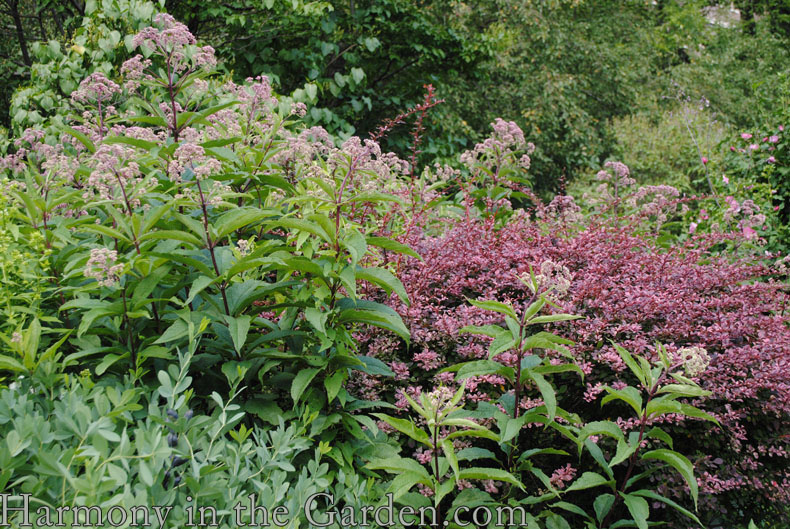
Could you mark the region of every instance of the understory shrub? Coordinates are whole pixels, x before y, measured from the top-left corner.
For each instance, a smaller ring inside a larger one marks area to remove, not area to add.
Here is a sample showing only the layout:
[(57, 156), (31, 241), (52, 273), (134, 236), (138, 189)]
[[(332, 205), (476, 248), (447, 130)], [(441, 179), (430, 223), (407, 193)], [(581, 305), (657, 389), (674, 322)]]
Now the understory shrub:
[[(370, 398), (394, 397), (399, 407), (406, 409), (405, 397), (449, 381), (447, 368), (455, 363), (488, 357), (488, 338), (462, 334), (465, 326), (492, 324), (498, 318), (465, 302), (469, 299), (495, 299), (520, 305), (531, 295), (517, 279), (532, 270), (565, 284), (552, 298), (562, 312), (582, 316), (578, 321), (553, 324), (554, 331), (576, 343), (568, 346), (586, 378), (564, 375), (559, 383), (558, 404), (590, 418), (614, 419), (629, 432), (637, 423), (599, 405), (597, 399), (607, 385), (616, 389), (634, 381), (612, 342), (648, 360), (656, 360), (658, 341), (672, 354), (699, 353), (711, 362), (694, 377), (709, 393), (703, 407), (720, 421), (721, 425), (670, 416), (652, 421), (673, 434), (696, 464), (706, 527), (729, 527), (733, 520), (787, 520), (788, 444), (790, 409), (786, 376), (790, 343), (787, 314), (788, 259), (759, 259), (759, 238), (742, 230), (736, 221), (713, 232), (702, 231), (689, 236), (673, 227), (686, 211), (677, 191), (665, 186), (645, 186), (635, 189), (624, 165), (613, 164), (599, 192), (598, 210), (585, 218), (572, 197), (557, 196), (548, 206), (537, 205), (532, 217), (519, 209), (502, 228), (490, 218), (445, 217), (443, 230), (413, 230), (405, 240), (423, 259), (407, 259), (399, 272), (412, 304), (406, 307), (391, 296), (388, 302), (401, 314), (412, 335), (412, 347), (398, 346), (387, 333), (372, 331), (364, 335), (366, 353), (389, 362), (401, 383), (383, 386), (370, 376), (358, 381), (358, 391)], [(467, 379), (466, 402), (489, 402), (503, 394), (502, 378), (488, 375)], [(533, 430), (519, 445), (520, 451), (556, 444), (558, 435)], [(661, 490), (673, 497), (682, 496), (675, 478), (652, 476)], [(554, 459), (557, 476), (567, 473), (587, 470), (571, 459)], [(520, 401), (524, 411), (542, 405), (541, 395), (535, 388)]]

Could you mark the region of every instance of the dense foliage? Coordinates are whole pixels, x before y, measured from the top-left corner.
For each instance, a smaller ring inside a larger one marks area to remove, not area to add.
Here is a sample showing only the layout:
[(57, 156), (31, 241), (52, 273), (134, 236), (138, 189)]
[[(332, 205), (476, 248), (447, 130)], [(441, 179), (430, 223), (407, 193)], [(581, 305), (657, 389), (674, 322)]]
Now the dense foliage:
[[(385, 506), (431, 513), (429, 521), (395, 516), (397, 527), (521, 526), (538, 529), (639, 527), (783, 527), (788, 521), (790, 414), (787, 373), (790, 356), (786, 109), (786, 82), (760, 107), (773, 122), (737, 115), (725, 97), (697, 98), (687, 86), (668, 82), (672, 98), (641, 101), (639, 88), (656, 72), (688, 73), (710, 65), (705, 51), (684, 48), (687, 39), (723, 44), (721, 31), (701, 23), (698, 3), (629, 4), (614, 18), (608, 2), (495, 2), (473, 10), (464, 2), (228, 2), (201, 12), (189, 1), (166, 6), (183, 14), (202, 39), (158, 5), (137, 0), (106, 0), (57, 11), (73, 42), (30, 45), (32, 83), (13, 95), (12, 135), (0, 160), (0, 433), (0, 492), (3, 504), (29, 504), (30, 518), (45, 527), (47, 508), (68, 506), (64, 523), (113, 524), (119, 515), (148, 516), (155, 526), (191, 526), (194, 509), (204, 525), (235, 527), (251, 523), (251, 505), (284, 514), (283, 526), (362, 527), (364, 509)], [(525, 109), (513, 122), (495, 116), (483, 96)], [(24, 512), (10, 514), (11, 527), (27, 527)], [(636, 35), (608, 34), (631, 23)], [(780, 18), (755, 29), (772, 28), (779, 40)], [(748, 30), (732, 48), (757, 37)], [(560, 176), (577, 176), (567, 192)], [(616, 152), (630, 163), (605, 160)], [(637, 35), (655, 39), (647, 50)]]

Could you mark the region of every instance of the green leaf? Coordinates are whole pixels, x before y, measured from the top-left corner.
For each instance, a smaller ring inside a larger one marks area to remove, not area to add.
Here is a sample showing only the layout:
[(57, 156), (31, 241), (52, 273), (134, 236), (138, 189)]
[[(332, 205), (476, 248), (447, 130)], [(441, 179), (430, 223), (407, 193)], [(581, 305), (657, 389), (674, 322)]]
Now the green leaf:
[(568, 488), (563, 491), (568, 492), (578, 490), (582, 490), (605, 485), (611, 485), (615, 482), (611, 479), (607, 479), (599, 474), (592, 472), (584, 472), (581, 476), (572, 483)]
[[(393, 501), (396, 501), (404, 495), (415, 485), (427, 481), (426, 476), (415, 472), (405, 471), (400, 473), (393, 479), (385, 493), (385, 498), (387, 493), (391, 493)], [(384, 498), (380, 501), (385, 502)]]
[(585, 425), (581, 430), (577, 442), (579, 445), (579, 451), (581, 454), (582, 447), (582, 443), (588, 438), (593, 435), (605, 435), (615, 439), (625, 441), (624, 436), (620, 428), (616, 423), (609, 421), (595, 421)]
[(332, 244), (333, 242), (331, 235), (324, 230), (321, 226), (313, 222), (302, 219), (288, 217), (279, 219), (267, 225), (267, 229), (273, 229), (279, 227), (306, 232), (322, 238), (328, 243)]
[(664, 441), (671, 449), (673, 446), (673, 441), (670, 435), (660, 428), (658, 427), (654, 427), (644, 435), (646, 439), (652, 437)]
[[(410, 339), (410, 333), (397, 313), (375, 309), (364, 308), (366, 309), (350, 309), (342, 310), (338, 319), (339, 323), (354, 322), (363, 323), (389, 330), (393, 332), (402, 338), (408, 343)], [(370, 305), (359, 305), (367, 307)]]
[(109, 237), (114, 238), (127, 243), (131, 243), (131, 240), (119, 231), (113, 228), (99, 224), (84, 224), (77, 229), (80, 231), (85, 231), (98, 233)]
[(679, 453), (672, 450), (664, 449), (657, 449), (641, 454), (641, 460), (659, 460), (667, 463), (678, 471), (687, 483), (696, 508), (698, 496), (698, 485), (694, 473), (692, 464), (686, 457)]
[(186, 322), (182, 319), (178, 319), (154, 342), (155, 344), (171, 342), (182, 338), (188, 334), (188, 327)]
[(367, 237), (367, 244), (400, 254), (408, 255), (417, 259), (422, 260), (422, 258), (413, 250), (407, 245), (391, 239), (383, 237)]
[(139, 462), (139, 474), (141, 481), (149, 487), (153, 486), (154, 481), (153, 476), (150, 469), (145, 461), (141, 459)]
[(391, 426), (400, 432), (406, 435), (412, 439), (429, 447), (433, 447), (432, 441), (427, 433), (421, 429), (417, 427), (414, 423), (409, 420), (392, 417), (388, 415), (379, 413), (374, 413), (373, 415)]
[(446, 439), (441, 442), (441, 446), (446, 457), (455, 475), (456, 481), (460, 480), (459, 473), (459, 466), (457, 456), (456, 456), (452, 442)]
[(158, 143), (135, 138), (124, 136), (111, 136), (105, 138), (102, 143), (107, 144), (124, 144), (133, 146), (149, 152), (159, 146)]
[(530, 415), (524, 415), (517, 418), (508, 418), (504, 420), (504, 427), (501, 434), (501, 443), (505, 443), (516, 437), (520, 432)]
[(345, 378), (345, 373), (342, 371), (337, 371), (332, 375), (324, 380), (324, 385), (327, 392), (327, 402), (331, 403), (335, 398), (337, 396)]
[(555, 513), (552, 513), (548, 515), (546, 522), (546, 529), (571, 529), (569, 523), (561, 516)]
[(612, 508), (614, 502), (615, 496), (607, 493), (597, 496), (593, 504), (594, 510), (596, 514), (596, 517), (599, 522), (603, 522), (603, 520)]
[(298, 403), (304, 391), (313, 379), (319, 372), (320, 370), (316, 368), (307, 368), (299, 371), (293, 380), (290, 393), (295, 405)]
[(199, 293), (203, 291), (207, 287), (212, 284), (215, 280), (210, 277), (206, 276), (200, 276), (190, 285), (189, 290), (189, 295), (182, 305), (186, 306), (189, 305)]
[(681, 402), (680, 407), (680, 413), (686, 416), (691, 417), (707, 420), (719, 425), (719, 421), (711, 415), (693, 406)]
[(162, 281), (170, 271), (170, 266), (163, 266), (155, 269), (144, 278), (134, 289), (132, 297), (132, 308), (136, 310), (153, 302), (148, 297)]
[(514, 376), (514, 372), (513, 368), (504, 365), (492, 360), (478, 360), (460, 364), (456, 377), (458, 381), (466, 378), (494, 374), (503, 376), (513, 382)]
[(411, 472), (420, 476), (425, 480), (429, 480), (430, 477), (424, 467), (415, 460), (396, 456), (387, 458), (375, 459), (368, 463), (367, 468), (375, 470), (385, 470), (392, 473), (396, 473)]
[(365, 76), (365, 72), (360, 68), (355, 67), (351, 69), (351, 75), (355, 82), (355, 83), (359, 84), (363, 80)]
[(393, 377), (396, 375), (388, 365), (376, 358), (368, 356), (357, 356), (356, 359), (360, 361), (360, 364), (353, 366), (353, 368), (374, 376), (380, 376)]
[(0, 370), (7, 370), (17, 372), (27, 372), (27, 370), (20, 362), (13, 358), (9, 356), (5, 355), (0, 355)]
[(458, 330), (459, 334), (473, 334), (484, 335), (493, 338), (497, 337), (508, 331), (497, 325), (491, 325), (477, 326), (472, 325), (468, 326), (465, 326)]
[(631, 492), (632, 495), (641, 496), (665, 503), (691, 519), (701, 526), (703, 526), (702, 522), (698, 518), (695, 514), (681, 506), (675, 502), (653, 491), (645, 489)]
[(251, 316), (245, 315), (244, 316), (232, 317), (226, 317), (230, 334), (237, 354), (240, 355), (242, 347), (246, 341), (249, 329), (250, 328)]
[(317, 86), (313, 83), (309, 83), (305, 85), (304, 89), (310, 101), (315, 101), (317, 96)]
[(161, 239), (170, 240), (177, 240), (188, 243), (196, 247), (200, 247), (203, 243), (201, 239), (185, 231), (169, 230), (159, 230), (155, 231), (149, 232), (140, 237), (138, 241), (143, 242), (149, 240)]
[(350, 229), (340, 241), (342, 246), (347, 249), (352, 259), (352, 265), (356, 266), (356, 265), (364, 256), (367, 251), (367, 243), (364, 236), (355, 229)]
[(315, 307), (307, 307), (304, 312), (305, 319), (312, 325), (315, 330), (322, 334), (326, 334), (325, 324), (327, 317), (327, 313), (323, 312)]
[(462, 430), (453, 432), (449, 434), (444, 438), (448, 439), (452, 439), (464, 437), (476, 437), (485, 438), (496, 442), (500, 442), (500, 437), (496, 434), (486, 429), (481, 429), (479, 430)]
[(408, 295), (404, 286), (399, 279), (386, 269), (375, 267), (365, 268), (357, 266), (356, 275), (357, 279), (362, 279), (386, 289), (387, 293), (395, 292), (402, 302), (408, 306), (409, 302)]
[(531, 370), (527, 369), (525, 372), (537, 385), (547, 409), (549, 419), (553, 420), (556, 414), (557, 403), (556, 400), (556, 394), (552, 385), (541, 375)]
[(632, 407), (637, 415), (641, 416), (643, 411), (642, 408), (642, 397), (639, 391), (635, 387), (628, 386), (620, 390), (616, 390), (610, 387), (606, 386), (603, 389), (609, 393), (602, 400), (601, 404), (603, 405), (615, 399), (622, 400)]
[(647, 521), (649, 517), (649, 506), (645, 499), (641, 497), (629, 494), (620, 493), (626, 506), (631, 514), (634, 521), (639, 529), (648, 529)]
[(658, 389), (658, 393), (667, 393), (685, 397), (697, 397), (708, 396), (712, 392), (704, 390), (698, 386), (686, 384), (669, 384)]
[[(235, 100), (223, 103), (209, 107), (194, 115), (194, 119), (189, 123), (202, 122), (208, 117), (224, 109), (239, 103), (239, 102)], [(207, 147), (211, 145), (204, 144), (203, 147)]]
[(220, 239), (234, 231), (246, 226), (256, 223), (271, 216), (272, 212), (253, 208), (236, 208), (228, 211), (221, 216), (214, 224), (217, 234), (217, 239)]
[(459, 479), (491, 480), (507, 482), (517, 486), (523, 490), (523, 486), (519, 480), (510, 473), (503, 470), (494, 468), (472, 467), (473, 468), (463, 469), (458, 472)]
[(91, 154), (95, 153), (96, 149), (94, 144), (88, 137), (88, 136), (81, 132), (67, 126), (64, 130), (68, 134), (72, 136), (82, 143)]
[(460, 461), (471, 461), (481, 459), (489, 459), (496, 460), (496, 454), (489, 450), (477, 447), (469, 447), (460, 450), (457, 454), (457, 459)]
[(510, 305), (492, 300), (481, 301), (468, 299), (469, 303), (476, 307), (486, 310), (492, 311), (504, 314), (509, 316), (516, 320), (518, 320), (514, 310)]
[(617, 344), (613, 343), (615, 349), (643, 386), (648, 386), (646, 378), (646, 375), (642, 369), (631, 354), (622, 347)]
[(555, 322), (573, 320), (581, 318), (582, 317), (577, 315), (563, 314), (555, 314), (553, 315), (539, 316), (532, 319), (527, 323), (531, 324), (539, 324)]
[(638, 445), (634, 439), (632, 443), (627, 442), (623, 440), (618, 440), (617, 448), (615, 454), (609, 462), (609, 466), (613, 467), (629, 458), (637, 449)]

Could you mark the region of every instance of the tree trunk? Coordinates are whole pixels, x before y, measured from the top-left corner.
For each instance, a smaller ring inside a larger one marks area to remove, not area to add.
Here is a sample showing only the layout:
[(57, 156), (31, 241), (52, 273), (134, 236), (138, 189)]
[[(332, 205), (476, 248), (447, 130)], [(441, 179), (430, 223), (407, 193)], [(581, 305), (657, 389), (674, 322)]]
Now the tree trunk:
[(17, 36), (21, 50), (24, 63), (28, 66), (33, 65), (28, 51), (27, 44), (20, 14), (18, 0), (9, 0), (7, 3), (16, 28)]

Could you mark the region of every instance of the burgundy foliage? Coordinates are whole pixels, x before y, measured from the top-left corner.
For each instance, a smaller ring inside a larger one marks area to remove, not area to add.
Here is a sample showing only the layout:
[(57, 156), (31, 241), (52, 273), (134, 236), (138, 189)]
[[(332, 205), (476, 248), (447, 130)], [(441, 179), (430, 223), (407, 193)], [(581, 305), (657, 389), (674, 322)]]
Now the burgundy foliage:
[[(362, 390), (372, 398), (395, 387), (409, 392), (452, 381), (451, 373), (437, 374), (438, 370), (459, 362), (487, 356), (486, 337), (458, 335), (463, 326), (493, 323), (492, 314), (472, 307), (465, 298), (521, 302), (530, 294), (516, 278), (548, 260), (566, 267), (574, 276), (567, 294), (556, 300), (563, 311), (584, 316), (579, 320), (559, 324), (554, 328), (577, 343), (572, 349), (586, 376), (583, 382), (578, 376), (564, 376), (560, 381), (567, 386), (560, 403), (590, 421), (608, 417), (609, 407), (601, 409), (598, 399), (602, 384), (619, 384), (631, 376), (609, 342), (614, 341), (633, 353), (652, 358), (656, 341), (666, 344), (670, 353), (682, 347), (702, 346), (710, 355), (710, 367), (697, 378), (713, 394), (701, 405), (720, 420), (722, 428), (700, 421), (665, 421), (686, 454), (694, 454), (702, 494), (700, 511), (708, 515), (725, 512), (742, 501), (790, 501), (790, 469), (787, 448), (790, 437), (790, 332), (788, 328), (786, 276), (752, 256), (743, 257), (715, 252), (728, 235), (699, 234), (667, 248), (659, 245), (655, 236), (638, 228), (634, 218), (599, 217), (582, 222), (579, 215), (570, 216), (557, 204), (573, 205), (569, 197), (558, 197), (537, 221), (518, 211), (504, 227), (496, 227), (493, 221), (467, 218), (447, 222), (445, 233), (434, 235), (412, 229), (406, 241), (424, 258), (403, 263), (399, 274), (412, 302), (407, 307), (391, 296), (389, 303), (400, 312), (411, 331), (413, 343), (409, 350), (378, 330), (364, 337), (367, 353), (391, 362), (398, 381), (385, 387), (370, 379), (361, 381)], [(492, 380), (471, 380), (467, 400), (497, 399), (504, 389)], [(665, 475), (663, 488), (671, 495), (679, 495), (683, 484)], [(521, 400), (525, 409), (540, 404), (537, 391)]]

